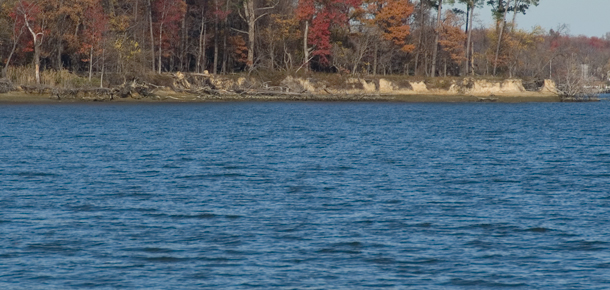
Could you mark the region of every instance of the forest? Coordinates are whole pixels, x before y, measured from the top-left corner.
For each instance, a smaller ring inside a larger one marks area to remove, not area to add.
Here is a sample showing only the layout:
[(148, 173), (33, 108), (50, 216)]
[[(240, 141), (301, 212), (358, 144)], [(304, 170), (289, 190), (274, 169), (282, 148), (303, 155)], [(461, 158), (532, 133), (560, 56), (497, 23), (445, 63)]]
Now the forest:
[[(256, 73), (281, 74), (333, 73), (358, 76), (395, 75), (430, 77), (475, 76), (532, 79), (552, 79), (561, 84), (584, 79), (604, 83), (610, 70), (610, 37), (571, 36), (565, 25), (547, 31), (539, 27), (524, 29), (519, 26), (518, 19), (540, 0), (213, 0), (1, 0), (0, 23), (0, 51), (3, 76), (17, 83), (48, 83), (44, 75), (76, 75), (81, 83), (100, 86), (119, 84), (131, 79), (175, 72), (222, 74)], [(480, 16), (488, 13), (493, 15), (494, 23), (487, 26), (481, 25)]]

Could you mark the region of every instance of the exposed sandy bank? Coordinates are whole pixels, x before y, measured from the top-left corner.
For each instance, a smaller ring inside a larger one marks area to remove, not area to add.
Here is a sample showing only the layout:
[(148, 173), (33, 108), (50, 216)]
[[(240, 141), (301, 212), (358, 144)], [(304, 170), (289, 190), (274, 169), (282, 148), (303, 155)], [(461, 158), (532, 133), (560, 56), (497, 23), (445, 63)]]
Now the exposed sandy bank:
[(520, 79), (492, 80), (466, 78), (458, 79), (436, 79), (420, 81), (403, 78), (386, 79), (382, 78), (371, 79), (355, 78), (336, 79), (322, 78), (295, 78), (288, 76), (277, 86), (268, 86), (267, 83), (241, 77), (235, 78), (197, 74), (188, 75), (173, 74), (174, 82), (172, 88), (159, 86), (152, 84), (139, 84), (134, 81), (112, 89), (85, 88), (81, 89), (66, 89), (43, 87), (20, 87), (18, 91), (0, 94), (0, 103), (55, 103), (100, 102), (148, 103), (153, 102), (221, 102), (244, 101), (300, 101), (393, 102), (496, 102), (508, 103), (529, 102), (560, 102), (561, 98), (553, 82), (549, 80), (540, 83), (533, 89), (526, 90)]
[[(194, 95), (177, 93), (172, 91), (159, 91), (155, 97), (135, 99), (133, 98), (119, 98), (103, 101), (106, 103), (193, 103), (216, 102), (285, 102), (295, 101), (299, 102), (306, 101), (329, 102), (395, 102), (418, 103), (458, 103), (481, 102), (517, 103), (536, 102), (559, 102), (562, 100), (557, 96), (549, 96), (529, 95), (525, 94), (513, 96), (477, 97), (479, 96), (455, 95), (446, 94), (438, 95), (431, 94), (395, 95), (310, 95), (306, 94), (297, 96), (244, 95)], [(38, 95), (26, 94), (22, 92), (15, 92), (6, 94), (0, 94), (0, 104), (50, 104), (73, 103), (91, 103), (91, 100), (75, 99), (62, 99), (58, 100), (47, 95)]]

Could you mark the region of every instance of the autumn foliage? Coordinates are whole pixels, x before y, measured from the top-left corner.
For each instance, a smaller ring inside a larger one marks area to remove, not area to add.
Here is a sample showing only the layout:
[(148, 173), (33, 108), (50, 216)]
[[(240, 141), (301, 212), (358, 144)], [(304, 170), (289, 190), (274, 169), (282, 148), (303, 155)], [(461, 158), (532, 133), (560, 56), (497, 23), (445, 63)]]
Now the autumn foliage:
[(307, 21), (311, 23), (310, 32), (308, 36), (308, 41), (314, 48), (313, 55), (318, 56), (321, 64), (326, 65), (329, 63), (329, 57), (331, 54), (331, 28), (347, 26), (350, 14), (354, 9), (360, 6), (362, 0), (299, 0), (299, 4), (296, 13), (298, 18), (303, 21)]
[(414, 45), (408, 43), (408, 37), (410, 34), (410, 29), (409, 20), (414, 10), (414, 6), (407, 0), (367, 0), (366, 10), (368, 15), (374, 16), (368, 18), (370, 23), (373, 23), (379, 27), (383, 32), (383, 38), (390, 41), (399, 46), (402, 51), (407, 52), (411, 52), (415, 47)]
[[(496, 65), (498, 77), (556, 78), (571, 70), (564, 64), (572, 62), (584, 67), (599, 81), (610, 77), (610, 34), (604, 37), (571, 36), (562, 27), (549, 31), (539, 28), (524, 30), (510, 21), (539, 1), (491, 1), (475, 0), (443, 1), (440, 18), (437, 22), (439, 1), (405, 0), (164, 0), (3, 0), (0, 9), (0, 63), (4, 76), (13, 68), (27, 68), (28, 72), (64, 70), (93, 80), (97, 77), (103, 85), (119, 84), (147, 75), (169, 73), (177, 71), (204, 73), (227, 73), (272, 71), (287, 74), (317, 71), (359, 75), (392, 74), (430, 76), (492, 75)], [(497, 16), (497, 22), (482, 25), (479, 17), (484, 14)], [(17, 79), (15, 74), (7, 76)]]

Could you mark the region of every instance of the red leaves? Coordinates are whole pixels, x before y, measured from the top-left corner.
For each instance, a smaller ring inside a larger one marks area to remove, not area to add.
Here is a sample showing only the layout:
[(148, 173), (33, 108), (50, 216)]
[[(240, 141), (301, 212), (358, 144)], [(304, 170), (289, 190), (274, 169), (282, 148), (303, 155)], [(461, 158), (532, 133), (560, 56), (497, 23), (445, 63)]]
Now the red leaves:
[(102, 41), (103, 35), (107, 30), (108, 26), (108, 19), (104, 13), (103, 9), (99, 0), (96, 0), (97, 3), (93, 3), (87, 7), (84, 12), (82, 38), (82, 44), (79, 50), (79, 52), (88, 54), (90, 49), (97, 47), (99, 47), (100, 42)]
[(41, 12), (41, 8), (36, 2), (21, 0), (15, 6), (13, 11), (10, 15), (17, 23), (16, 27), (23, 27), (27, 20), (34, 31), (39, 31), (43, 29), (40, 22), (44, 16)]
[(153, 5), (153, 13), (155, 17), (154, 21), (155, 25), (157, 38), (162, 38), (162, 42), (165, 47), (171, 46), (172, 42), (179, 38), (180, 34), (178, 33), (163, 33), (165, 32), (170, 32), (179, 31), (181, 22), (185, 15), (187, 6), (184, 0), (156, 0)]
[(328, 58), (331, 54), (331, 28), (334, 26), (342, 27), (348, 24), (348, 16), (350, 11), (358, 7), (362, 4), (362, 0), (300, 0), (297, 10), (297, 17), (303, 21), (309, 21), (311, 24), (310, 32), (308, 36), (308, 41), (314, 48), (312, 55), (319, 57), (320, 64), (325, 65), (329, 64)]
[(156, 18), (156, 24), (166, 26), (178, 25), (184, 16), (186, 12), (186, 3), (182, 0), (156, 0), (153, 5), (153, 11)]

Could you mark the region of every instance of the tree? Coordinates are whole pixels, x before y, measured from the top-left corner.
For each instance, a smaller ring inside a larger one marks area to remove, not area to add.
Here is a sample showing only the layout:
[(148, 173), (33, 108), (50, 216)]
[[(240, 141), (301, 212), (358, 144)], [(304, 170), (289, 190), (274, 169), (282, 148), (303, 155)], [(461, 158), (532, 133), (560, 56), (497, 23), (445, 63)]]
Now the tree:
[(498, 61), (501, 46), (504, 32), (506, 24), (506, 17), (508, 9), (507, 5), (506, 0), (489, 0), (487, 3), (493, 7), (492, 11), (496, 20), (498, 33), (497, 44), (495, 55), (494, 65), (493, 70), (493, 75), (495, 76), (497, 71)]
[(511, 32), (515, 29), (516, 23), (516, 17), (518, 13), (520, 13), (525, 14), (527, 10), (531, 5), (538, 6), (539, 2), (539, 0), (513, 0), (513, 6), (509, 9), (513, 12), (513, 16)]
[(451, 60), (456, 63), (461, 63), (465, 60), (464, 53), (464, 46), (463, 44), (467, 37), (461, 27), (463, 23), (459, 17), (452, 11), (447, 11), (445, 14), (445, 18), (442, 23), (442, 29), (440, 35), (441, 35), (439, 43), (444, 50), (448, 53)]
[(330, 65), (329, 58), (331, 55), (331, 27), (336, 26), (342, 27), (348, 25), (349, 15), (350, 11), (360, 6), (363, 0), (299, 0), (299, 4), (297, 10), (297, 16), (300, 20), (305, 22), (305, 30), (304, 40), (305, 38), (304, 53), (305, 57), (304, 61), (304, 65), (308, 64), (310, 60), (307, 56), (309, 55), (309, 44), (313, 45), (313, 50), (312, 55), (318, 58), (318, 62), (322, 67)]
[(166, 31), (178, 31), (181, 22), (186, 12), (186, 3), (182, 0), (155, 0), (153, 7), (153, 11), (156, 18), (156, 27), (158, 35), (158, 60), (157, 71), (160, 75), (162, 68), (163, 47), (167, 48), (171, 45), (172, 41), (176, 39), (177, 33), (167, 34)]
[(464, 74), (468, 74), (470, 69), (471, 49), (474, 12), (476, 7), (482, 4), (483, 0), (458, 0), (462, 3), (467, 5), (467, 12), (466, 31), (467, 35), (465, 55), (465, 59)]
[(21, 0), (16, 7), (15, 17), (19, 18), (19, 21), (23, 20), (25, 26), (32, 37), (34, 54), (34, 64), (36, 84), (40, 85), (41, 81), (40, 72), (40, 61), (42, 46), (47, 31), (47, 19), (43, 12), (41, 7), (44, 3), (41, 1), (29, 1)]
[(368, 1), (369, 6), (368, 9), (376, 12), (372, 13), (374, 17), (373, 23), (381, 29), (383, 38), (390, 41), (399, 46), (402, 51), (407, 52), (411, 52), (415, 47), (407, 42), (407, 38), (410, 34), (410, 30), (409, 19), (414, 11), (414, 6), (407, 0), (383, 0), (379, 1)]
[(25, 24), (23, 20), (15, 14), (15, 7), (9, 7), (9, 15), (11, 20), (12, 26), (11, 33), (10, 31), (12, 46), (9, 55), (2, 70), (2, 78), (6, 77), (10, 63), (16, 50), (22, 35), (25, 31)]
[(247, 65), (250, 72), (253, 68), (254, 64), (254, 49), (256, 32), (255, 29), (257, 21), (269, 13), (263, 13), (260, 15), (256, 15), (263, 11), (273, 9), (278, 2), (275, 2), (275, 4), (269, 6), (257, 8), (255, 4), (255, 0), (243, 0), (244, 12), (242, 17), (246, 22), (248, 27), (248, 31), (246, 32), (248, 36), (248, 44)]
[(84, 17), (82, 23), (83, 27), (82, 34), (82, 39), (80, 51), (82, 53), (87, 53), (89, 58), (85, 60), (89, 63), (89, 74), (88, 78), (91, 82), (93, 70), (93, 58), (101, 52), (101, 45), (104, 35), (108, 28), (108, 20), (102, 8), (100, 1), (96, 0), (87, 7), (84, 13)]

